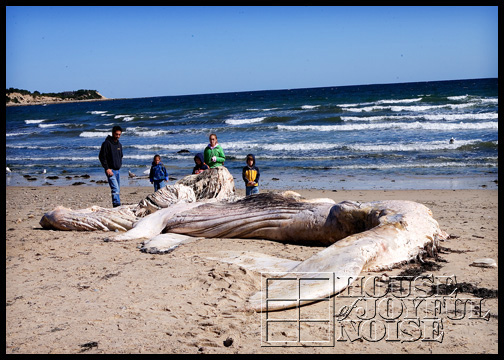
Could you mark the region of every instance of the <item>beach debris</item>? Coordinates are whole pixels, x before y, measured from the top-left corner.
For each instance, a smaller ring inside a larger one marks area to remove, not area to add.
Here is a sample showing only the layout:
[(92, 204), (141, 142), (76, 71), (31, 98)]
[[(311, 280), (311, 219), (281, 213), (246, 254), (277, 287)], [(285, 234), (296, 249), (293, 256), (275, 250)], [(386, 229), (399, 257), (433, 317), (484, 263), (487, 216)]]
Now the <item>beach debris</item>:
[(182, 150), (177, 151), (178, 154), (185, 153), (190, 153), (190, 151), (186, 149), (182, 149)]
[(136, 177), (136, 175), (130, 171), (128, 171), (128, 175), (131, 179), (132, 178)]
[(77, 186), (78, 185), (82, 185), (86, 183), (83, 182), (76, 182), (72, 183), (72, 185)]
[(233, 343), (233, 339), (229, 337), (227, 338), (225, 338), (227, 339), (223, 341), (223, 345), (226, 347), (228, 347), (232, 345)]
[(490, 258), (481, 258), (473, 261), (469, 266), (480, 267), (488, 268), (497, 267), (496, 261), (494, 259)]
[(93, 348), (94, 347), (98, 347), (98, 342), (94, 341), (79, 345), (82, 349), (81, 352), (89, 350)]
[(485, 299), (498, 297), (498, 290), (491, 289), (480, 287), (478, 287), (473, 284), (465, 282), (461, 282), (463, 283), (439, 284), (431, 285), (431, 293), (438, 295), (451, 295), (459, 293), (470, 293), (476, 296), (476, 297)]
[(53, 180), (58, 179), (59, 179), (59, 176), (53, 175), (52, 176), (48, 176), (45, 178)]

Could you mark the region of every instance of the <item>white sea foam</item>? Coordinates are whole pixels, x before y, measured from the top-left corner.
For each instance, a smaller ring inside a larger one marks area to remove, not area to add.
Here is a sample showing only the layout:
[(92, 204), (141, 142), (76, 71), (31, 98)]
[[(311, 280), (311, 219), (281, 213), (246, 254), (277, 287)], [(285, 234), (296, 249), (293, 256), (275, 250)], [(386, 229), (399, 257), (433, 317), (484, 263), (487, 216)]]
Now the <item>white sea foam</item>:
[(25, 149), (44, 150), (59, 149), (62, 147), (56, 146), (45, 146), (27, 145), (6, 145), (6, 148), (17, 149)]
[(353, 107), (342, 107), (342, 110), (352, 112), (368, 112), (380, 110), (388, 110), (396, 112), (405, 111), (419, 112), (424, 111), (436, 109), (449, 108), (454, 109), (458, 109), (475, 106), (471, 103), (467, 103), (465, 104), (456, 104), (434, 105), (429, 105), (407, 106), (379, 106), (381, 105), (373, 106), (368, 106), (359, 108)]
[(110, 136), (110, 131), (104, 132), (92, 132), (86, 131), (79, 134), (80, 137), (91, 138), (98, 137), (102, 137), (106, 138), (109, 134)]
[(326, 150), (335, 149), (342, 146), (338, 144), (326, 143), (278, 143), (276, 144), (270, 144), (256, 145), (259, 147), (269, 151), (299, 151), (320, 150)]
[(352, 107), (363, 106), (368, 106), (374, 104), (374, 102), (365, 102), (367, 103), (363, 103), (347, 104), (339, 104), (338, 106), (342, 108)]
[(267, 117), (256, 117), (258, 118), (240, 119), (229, 119), (224, 122), (228, 124), (231, 125), (241, 125), (255, 123), (261, 122)]
[(18, 132), (14, 132), (6, 133), (5, 136), (7, 137), (22, 136), (29, 135), (37, 133), (37, 131), (20, 131)]
[(277, 108), (266, 108), (262, 109), (258, 108), (247, 108), (246, 111), (271, 111), (279, 109)]
[(315, 108), (320, 107), (320, 105), (303, 105), (302, 104), (301, 109), (306, 110), (314, 109)]
[(452, 100), (463, 100), (468, 98), (470, 96), (466, 94), (467, 95), (455, 96), (448, 96), (447, 99)]
[(146, 131), (133, 131), (133, 135), (145, 137), (154, 137), (159, 136), (170, 133), (169, 131), (163, 130), (148, 130)]
[(478, 113), (476, 114), (468, 113), (466, 114), (442, 114), (408, 115), (376, 116), (355, 117), (351, 116), (341, 116), (341, 120), (346, 121), (372, 121), (395, 120), (402, 120), (406, 119), (415, 120), (421, 120), (421, 119), (438, 121), (441, 120), (455, 121), (466, 120), (489, 120), (498, 119), (498, 113)]
[(45, 121), (46, 120), (48, 119), (40, 119), (38, 120), (25, 120), (25, 123), (28, 124), (39, 124)]
[(43, 128), (48, 128), (62, 126), (68, 126), (73, 124), (65, 123), (54, 123), (52, 124), (39, 124), (38, 127)]
[(458, 167), (493, 167), (498, 165), (495, 163), (489, 162), (483, 163), (477, 162), (451, 162), (447, 162), (431, 163), (428, 162), (414, 163), (374, 164), (365, 165), (363, 164), (347, 165), (330, 167), (328, 168), (341, 169), (375, 169), (384, 170), (398, 168), (435, 168)]
[(89, 111), (86, 113), (94, 114), (98, 115), (107, 113), (109, 111)]
[(365, 107), (370, 106), (376, 104), (389, 104), (402, 103), (406, 103), (417, 102), (422, 100), (421, 96), (420, 98), (406, 99), (386, 99), (380, 100), (373, 102), (355, 103), (353, 105), (352, 103), (348, 104), (340, 104), (337, 106), (344, 108), (350, 107), (367, 106)]
[(480, 100), (482, 101), (480, 102), (487, 103), (498, 104), (498, 98), (485, 98)]
[(122, 121), (126, 122), (134, 120), (134, 116), (130, 115), (116, 115), (115, 114), (114, 119), (122, 119)]
[(154, 144), (134, 145), (130, 145), (129, 147), (141, 150), (165, 150), (176, 151), (184, 149), (191, 150), (199, 150), (203, 151), (204, 148), (208, 145), (207, 143), (187, 144), (175, 144), (169, 143), (171, 144)]
[(397, 128), (407, 130), (413, 130), (417, 129), (424, 130), (468, 130), (491, 129), (498, 129), (498, 122), (466, 123), (432, 123), (410, 122), (390, 122), (392, 123), (364, 124), (340, 125), (301, 125), (295, 126), (277, 125), (278, 130), (295, 131), (349, 131), (372, 130), (379, 130)]
[(395, 99), (381, 100), (375, 102), (378, 104), (387, 104), (402, 103), (406, 103), (417, 102), (422, 100), (421, 96), (420, 98), (406, 99)]
[(63, 161), (67, 162), (74, 161), (87, 161), (94, 162), (98, 161), (96, 156), (89, 157), (69, 156), (42, 157), (18, 156), (20, 157), (7, 157), (6, 160), (9, 161)]
[(376, 151), (379, 152), (396, 152), (419, 151), (451, 150), (461, 147), (461, 146), (475, 144), (483, 140), (478, 139), (473, 140), (457, 140), (452, 144), (446, 141), (421, 142), (386, 144), (362, 144), (346, 145), (349, 149), (357, 151), (372, 152)]

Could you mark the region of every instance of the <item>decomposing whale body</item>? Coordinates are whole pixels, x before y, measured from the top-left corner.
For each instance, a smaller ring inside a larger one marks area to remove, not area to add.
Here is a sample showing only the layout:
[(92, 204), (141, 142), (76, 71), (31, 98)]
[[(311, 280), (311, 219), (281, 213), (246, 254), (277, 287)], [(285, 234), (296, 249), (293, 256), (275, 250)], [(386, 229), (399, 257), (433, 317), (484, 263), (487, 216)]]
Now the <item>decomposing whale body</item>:
[(132, 228), (138, 220), (161, 209), (166, 208), (178, 203), (191, 203), (196, 201), (217, 199), (215, 200), (227, 199), (231, 200), (235, 198), (234, 193), (235, 189), (233, 177), (225, 167), (221, 166), (217, 168), (208, 170), (200, 174), (186, 176), (174, 185), (168, 185), (143, 199), (136, 205), (125, 205), (114, 208), (107, 208), (95, 206), (79, 210), (75, 210), (60, 206), (49, 212), (45, 213), (40, 222), (43, 228), (62, 230), (75, 230), (86, 231), (101, 230), (105, 231), (112, 230), (126, 231)]
[[(127, 215), (117, 212), (109, 213), (102, 210), (101, 219), (93, 218), (93, 222), (118, 224), (120, 217), (124, 230), (131, 223), (130, 230), (108, 239), (109, 241), (144, 240), (142, 251), (157, 253), (170, 252), (179, 245), (199, 237), (264, 239), (293, 243), (323, 245), (328, 247), (301, 262), (264, 256), (260, 254), (222, 254), (222, 260), (261, 272), (278, 271), (289, 273), (303, 273), (305, 279), (318, 279), (321, 273), (333, 273), (337, 276), (334, 285), (328, 287), (326, 283), (314, 281), (309, 288), (309, 299), (324, 299), (341, 291), (349, 285), (349, 279), (356, 279), (362, 271), (377, 271), (393, 267), (413, 259), (426, 252), (434, 252), (438, 240), (446, 238), (447, 234), (443, 232), (427, 207), (416, 202), (391, 200), (362, 203), (351, 201), (345, 201), (338, 204), (329, 199), (304, 200), (294, 193), (286, 192), (282, 194), (263, 193), (232, 201), (215, 199), (194, 201), (188, 198), (179, 202), (166, 201), (161, 209), (149, 205), (149, 214), (139, 219), (135, 214), (146, 208), (145, 204), (123, 210)], [(298, 300), (293, 298), (297, 291), (297, 282), (274, 281), (267, 289), (278, 298), (288, 300), (268, 303), (267, 311), (276, 310), (298, 306)], [(83, 219), (92, 218), (90, 209), (66, 212), (65, 218), (62, 210), (57, 208), (58, 216), (45, 214), (41, 222), (43, 227), (46, 221), (52, 228), (62, 228), (55, 225), (64, 218), (66, 222), (77, 224), (76, 219), (87, 224)], [(264, 294), (260, 291), (250, 297), (246, 308), (259, 310), (264, 303)]]
[(40, 222), (40, 226), (47, 229), (64, 230), (93, 231), (93, 230), (112, 231), (117, 230), (122, 231), (126, 231), (132, 228), (134, 224), (138, 219), (133, 211), (131, 206), (124, 205), (116, 208), (105, 208), (97, 206), (93, 206), (85, 209), (75, 210), (61, 206), (59, 206), (49, 212), (45, 213)]
[[(347, 201), (338, 204), (327, 202), (307, 201), (285, 194), (264, 193), (247, 197), (234, 202), (224, 202), (180, 204), (161, 210), (139, 221), (133, 229), (110, 240), (125, 240), (153, 238), (145, 241), (142, 250), (150, 252), (168, 252), (184, 241), (185, 237), (175, 239), (170, 234), (184, 235), (192, 237), (241, 238), (267, 239), (284, 242), (329, 245), (326, 249), (299, 263), (288, 260), (255, 255), (251, 257), (230, 256), (223, 260), (259, 271), (280, 271), (294, 273), (306, 273), (305, 279), (320, 277), (320, 273), (335, 273), (337, 279), (333, 288), (322, 282), (314, 282), (310, 287), (310, 299), (326, 298), (341, 291), (349, 285), (348, 278), (355, 278), (363, 271), (377, 271), (391, 268), (411, 260), (426, 252), (433, 253), (439, 239), (447, 238), (447, 234), (443, 232), (427, 207), (416, 202), (391, 200), (363, 203)], [(297, 283), (276, 281), (267, 289), (278, 298), (291, 299), (297, 290)], [(268, 303), (268, 311), (298, 306), (297, 300)], [(261, 298), (264, 294), (258, 292), (250, 298), (250, 309), (261, 309)]]

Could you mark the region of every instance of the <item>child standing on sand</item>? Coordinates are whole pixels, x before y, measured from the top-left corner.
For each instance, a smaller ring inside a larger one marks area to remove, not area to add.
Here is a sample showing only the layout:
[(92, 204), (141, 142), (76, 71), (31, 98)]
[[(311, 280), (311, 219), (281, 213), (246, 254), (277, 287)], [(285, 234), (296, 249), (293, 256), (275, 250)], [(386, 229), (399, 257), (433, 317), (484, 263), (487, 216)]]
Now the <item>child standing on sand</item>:
[(218, 143), (216, 134), (211, 134), (209, 137), (209, 142), (210, 142), (207, 146), (204, 151), (204, 161), (210, 168), (214, 168), (219, 166), (223, 166), (225, 160), (225, 156), (224, 152), (222, 148)]
[(162, 164), (160, 155), (156, 154), (154, 157), (150, 171), (149, 178), (151, 183), (154, 184), (154, 192), (165, 186), (164, 181), (168, 181), (168, 176), (166, 168)]
[(246, 187), (246, 196), (253, 194), (259, 194), (259, 181), (260, 175), (259, 168), (255, 164), (255, 156), (252, 154), (247, 154), (246, 160), (247, 166), (244, 167), (242, 171), (242, 177), (245, 183)]

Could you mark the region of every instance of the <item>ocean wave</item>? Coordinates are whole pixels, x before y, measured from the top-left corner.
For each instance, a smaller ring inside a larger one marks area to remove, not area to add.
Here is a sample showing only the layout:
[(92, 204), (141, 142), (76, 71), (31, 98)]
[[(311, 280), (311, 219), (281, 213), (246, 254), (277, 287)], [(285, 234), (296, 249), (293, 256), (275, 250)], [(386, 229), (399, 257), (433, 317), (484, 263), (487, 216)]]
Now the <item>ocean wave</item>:
[(248, 108), (244, 110), (249, 111), (255, 111), (253, 112), (262, 111), (266, 112), (271, 111), (277, 110), (280, 108), (263, 108), (265, 109), (257, 108)]
[(32, 131), (34, 130), (27, 131), (29, 130), (25, 130), (23, 131), (17, 131), (6, 133), (5, 136), (8, 137), (23, 136), (36, 134), (39, 132), (37, 131)]
[(474, 106), (474, 103), (468, 103), (464, 104), (454, 104), (432, 105), (428, 105), (406, 106), (386, 106), (376, 105), (363, 107), (359, 108), (349, 107), (342, 107), (342, 111), (355, 112), (368, 112), (380, 110), (388, 110), (396, 112), (405, 111), (418, 112), (444, 108), (457, 109), (465, 108)]
[(262, 122), (267, 117), (255, 117), (257, 118), (239, 119), (231, 119), (225, 120), (225, 123), (231, 125), (244, 125), (254, 123)]
[(6, 145), (6, 148), (11, 149), (24, 149), (41, 150), (45, 150), (60, 149), (63, 147), (59, 146), (46, 146), (28, 145)]
[(314, 109), (320, 107), (320, 105), (303, 105), (302, 104), (301, 109), (305, 110), (309, 110)]
[(36, 120), (25, 120), (23, 121), (27, 124), (39, 124), (47, 120), (48, 119), (38, 119)]
[(482, 101), (480, 102), (485, 103), (498, 104), (498, 98), (485, 98), (480, 100)]
[(422, 100), (422, 97), (418, 98), (408, 99), (387, 99), (379, 100), (371, 102), (358, 103), (340, 104), (337, 106), (344, 108), (348, 107), (369, 106), (375, 104), (389, 104), (402, 103), (406, 103), (417, 102)]
[(447, 99), (450, 100), (463, 100), (468, 99), (469, 95), (465, 94), (467, 95), (455, 96), (448, 96)]
[(38, 127), (43, 128), (48, 128), (62, 126), (76, 126), (76, 124), (64, 123), (54, 123), (52, 124), (39, 124)]
[(93, 132), (87, 131), (80, 133), (78, 136), (88, 138), (101, 137), (105, 138), (112, 133), (109, 132), (111, 131), (103, 132)]
[(440, 131), (467, 130), (498, 129), (498, 122), (465, 123), (424, 123), (416, 121), (418, 122), (397, 122), (373, 124), (331, 125), (295, 125), (291, 126), (283, 125), (277, 125), (278, 130), (293, 131), (349, 131), (372, 130), (396, 129), (411, 130), (419, 129), (422, 130), (435, 130)]
[(477, 139), (475, 140), (457, 140), (452, 144), (447, 141), (420, 142), (408, 143), (384, 144), (362, 144), (346, 145), (347, 148), (351, 150), (369, 152), (397, 152), (420, 151), (452, 150), (461, 148), (470, 145), (481, 143), (481, 140)]
[(357, 117), (351, 116), (341, 116), (341, 120), (346, 121), (372, 121), (395, 120), (405, 119), (414, 120), (432, 120), (436, 121), (443, 120), (451, 121), (470, 120), (491, 120), (498, 119), (498, 113), (467, 113), (465, 114), (436, 114), (414, 115), (396, 115), (374, 116), (361, 116)]
[(43, 162), (50, 161), (82, 161), (97, 162), (97, 156), (88, 157), (72, 156), (66, 156), (44, 157), (33, 157), (26, 155), (27, 156), (10, 157), (6, 157), (7, 162), (8, 161), (45, 161)]
[(114, 119), (122, 119), (122, 121), (127, 122), (134, 120), (135, 117), (131, 115), (116, 115), (115, 114)]
[(141, 150), (175, 150), (177, 151), (185, 149), (188, 150), (199, 150), (203, 151), (203, 149), (209, 144), (205, 143), (199, 143), (195, 144), (146, 144), (138, 145), (136, 144), (132, 145), (128, 145), (127, 147), (136, 149)]
[(105, 114), (109, 111), (88, 111), (86, 112), (92, 114), (96, 115), (100, 115)]
[(376, 101), (376, 104), (387, 104), (404, 103), (417, 102), (422, 100), (421, 96), (420, 98), (406, 99), (392, 99), (380, 100)]
[(433, 163), (431, 162), (411, 163), (377, 164), (359, 164), (351, 165), (333, 166), (329, 166), (326, 168), (335, 169), (344, 169), (348, 170), (357, 169), (367, 169), (371, 170), (375, 169), (380, 170), (394, 169), (409, 168), (436, 168), (459, 167), (496, 167), (498, 164), (496, 159), (496, 162), (448, 162), (437, 162)]

